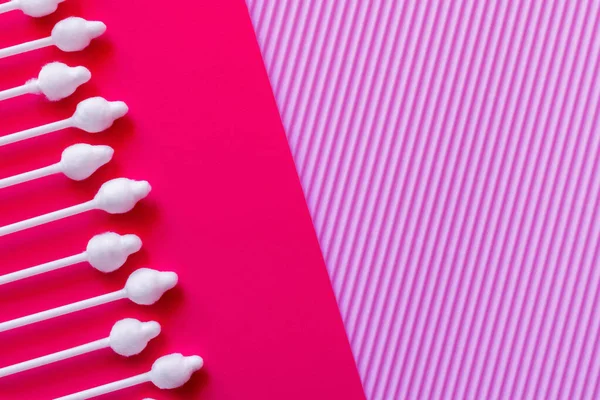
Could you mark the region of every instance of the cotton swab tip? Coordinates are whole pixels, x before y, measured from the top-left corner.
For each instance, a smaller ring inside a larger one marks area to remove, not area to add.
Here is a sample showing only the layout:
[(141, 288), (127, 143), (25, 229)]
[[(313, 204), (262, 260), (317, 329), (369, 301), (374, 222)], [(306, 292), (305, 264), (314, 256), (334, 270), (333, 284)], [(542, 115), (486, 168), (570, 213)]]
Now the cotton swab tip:
[(108, 232), (93, 237), (88, 243), (86, 251), (88, 262), (96, 269), (105, 273), (110, 273), (122, 267), (125, 263), (130, 255), (139, 251), (142, 246), (142, 241), (137, 235), (129, 234), (124, 236), (112, 232)]
[(186, 363), (188, 367), (189, 368), (195, 372), (199, 370), (204, 366), (204, 362), (202, 358), (199, 356), (191, 356), (186, 358)]
[(121, 242), (124, 250), (130, 254), (136, 253), (136, 252), (140, 251), (142, 246), (142, 242), (140, 238), (136, 235), (132, 234), (128, 234), (121, 237)]
[(119, 101), (114, 101), (109, 104), (110, 113), (115, 119), (120, 118), (124, 116), (128, 113), (129, 109), (125, 102)]
[(127, 114), (128, 108), (126, 104), (120, 101), (110, 102), (101, 97), (94, 97), (85, 100), (79, 103), (72, 118), (73, 125), (78, 128), (90, 133), (97, 133), (105, 130), (112, 126), (115, 120), (120, 118)]
[(107, 27), (103, 22), (97, 21), (89, 21), (87, 24), (87, 31), (88, 35), (92, 38), (96, 38), (102, 35), (106, 32), (107, 28)]
[(164, 293), (176, 286), (178, 282), (178, 277), (176, 273), (172, 272), (162, 272), (146, 268), (142, 268), (133, 272), (128, 279), (125, 286), (125, 291), (128, 298), (135, 303), (141, 305), (152, 305), (160, 299)]
[(159, 323), (154, 321), (146, 322), (142, 322), (135, 319), (128, 318), (117, 322), (113, 327), (110, 334), (109, 339), (111, 349), (116, 353), (123, 356), (128, 357), (139, 354), (145, 349), (150, 341), (158, 336), (161, 332), (161, 327)]
[(136, 181), (124, 178), (118, 178), (104, 183), (95, 197), (96, 206), (100, 209), (112, 214), (116, 214), (125, 213), (133, 209), (136, 204), (150, 193), (151, 187), (147, 181)]
[(37, 86), (41, 92), (51, 101), (59, 101), (73, 94), (80, 85), (88, 82), (91, 78), (91, 72), (86, 68), (81, 66), (75, 67), (71, 67), (59, 62), (54, 62), (44, 66), (41, 71), (36, 81)]
[(57, 23), (51, 33), (51, 37), (54, 44), (61, 50), (67, 52), (71, 52), (80, 51), (86, 48), (90, 44), (92, 40), (102, 35), (106, 30), (106, 25), (98, 21), (86, 21), (85, 19), (77, 17), (70, 17)]
[(16, 0), (19, 9), (25, 14), (29, 16), (38, 18), (49, 15), (53, 13), (57, 10), (59, 4), (65, 0)]
[(151, 185), (146, 181), (138, 181), (134, 183), (133, 184), (133, 190), (136, 196), (140, 198), (140, 199), (144, 198), (150, 193), (151, 189)]
[(102, 145), (94, 146), (87, 144), (77, 144), (69, 147), (63, 151), (60, 164), (61, 170), (67, 177), (73, 180), (80, 181), (88, 178), (101, 167), (111, 161), (114, 151), (111, 147)]
[(174, 389), (182, 386), (189, 381), (191, 377), (194, 373), (202, 368), (204, 363), (202, 358), (197, 356), (186, 357), (178, 353), (165, 356), (158, 359), (153, 365), (149, 375), (150, 379), (154, 385), (161, 389)]
[(72, 76), (79, 82), (84, 83), (88, 82), (91, 78), (92, 76), (90, 70), (85, 67), (82, 66), (72, 67), (71, 70)]

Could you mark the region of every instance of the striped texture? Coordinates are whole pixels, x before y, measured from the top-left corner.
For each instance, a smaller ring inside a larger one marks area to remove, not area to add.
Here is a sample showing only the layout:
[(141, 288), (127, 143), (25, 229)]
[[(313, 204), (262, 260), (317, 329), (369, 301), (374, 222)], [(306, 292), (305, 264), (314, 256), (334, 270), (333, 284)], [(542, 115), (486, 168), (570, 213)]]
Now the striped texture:
[(503, 0), (303, 1), (247, 0), (285, 127), (368, 399), (441, 398), (600, 398), (600, 268), (599, 251), (600, 220), (599, 103), (600, 0)]

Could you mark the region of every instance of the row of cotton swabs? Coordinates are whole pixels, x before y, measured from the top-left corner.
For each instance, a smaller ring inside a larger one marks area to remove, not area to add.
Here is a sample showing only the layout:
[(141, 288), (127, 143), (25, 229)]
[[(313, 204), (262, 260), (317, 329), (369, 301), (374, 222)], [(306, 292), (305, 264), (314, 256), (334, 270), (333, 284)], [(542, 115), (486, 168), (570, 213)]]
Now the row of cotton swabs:
[[(111, 302), (126, 299), (141, 305), (151, 305), (177, 284), (178, 278), (174, 272), (162, 272), (146, 268), (142, 268), (132, 273), (121, 290), (19, 318), (0, 324), (0, 333)], [(156, 321), (144, 322), (129, 318), (116, 322), (108, 337), (0, 369), (0, 378), (109, 347), (117, 354), (128, 357), (144, 351), (149, 341), (160, 335), (161, 327)], [(92, 238), (84, 252), (58, 260), (0, 276), (0, 286), (23, 279), (86, 261), (98, 271), (108, 273), (120, 268), (131, 254), (141, 250), (141, 239), (135, 235), (120, 235), (110, 232)], [(100, 210), (113, 214), (126, 213), (150, 193), (151, 188), (148, 182), (120, 178), (106, 182), (91, 201), (1, 227), (0, 236), (6, 235), (92, 210)], [(124, 102), (109, 102), (99, 96), (80, 102), (72, 117), (0, 137), (0, 147), (67, 128), (77, 128), (93, 134), (110, 128), (114, 121), (127, 113), (128, 109)], [(173, 354), (158, 358), (149, 372), (63, 397), (59, 399), (87, 399), (147, 382), (151, 382), (161, 389), (172, 389), (185, 384), (194, 372), (203, 367), (203, 360), (198, 356), (186, 357), (180, 354)], [(67, 148), (57, 163), (0, 180), (0, 189), (59, 173), (73, 180), (84, 180), (112, 159), (114, 151), (108, 146), (93, 146), (86, 144), (77, 144)], [(44, 66), (37, 77), (20, 86), (0, 92), (0, 101), (27, 94), (43, 94), (49, 101), (57, 101), (72, 95), (78, 87), (91, 79), (91, 72), (85, 67), (72, 67), (56, 62)], [(71, 17), (56, 24), (49, 37), (13, 46), (0, 50), (0, 59), (49, 46), (55, 46), (66, 52), (80, 51), (105, 32), (106, 26), (100, 22)], [(13, 0), (0, 5), (0, 14), (19, 9), (32, 17), (40, 17), (54, 12), (61, 0)]]

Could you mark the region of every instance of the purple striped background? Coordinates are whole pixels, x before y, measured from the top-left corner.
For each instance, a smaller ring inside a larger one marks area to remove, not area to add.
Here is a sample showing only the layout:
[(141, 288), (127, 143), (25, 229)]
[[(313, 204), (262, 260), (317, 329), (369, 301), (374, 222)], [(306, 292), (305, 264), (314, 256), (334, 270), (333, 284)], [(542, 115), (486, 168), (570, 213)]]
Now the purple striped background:
[(285, 1), (247, 0), (274, 90), (368, 399), (441, 398), (600, 398), (599, 309), (599, 241), (600, 227), (599, 102), (600, 0), (521, 0)]

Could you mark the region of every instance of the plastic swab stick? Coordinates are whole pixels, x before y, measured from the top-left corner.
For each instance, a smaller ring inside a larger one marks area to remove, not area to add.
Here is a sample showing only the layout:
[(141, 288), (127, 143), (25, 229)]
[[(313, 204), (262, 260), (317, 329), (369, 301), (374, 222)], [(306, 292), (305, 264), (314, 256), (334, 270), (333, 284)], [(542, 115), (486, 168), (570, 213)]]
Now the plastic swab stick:
[(79, 86), (87, 82), (91, 79), (91, 72), (86, 68), (81, 66), (75, 67), (70, 67), (65, 64), (58, 62), (54, 62), (44, 66), (36, 79), (32, 79), (21, 86), (11, 89), (0, 91), (0, 101), (27, 94), (43, 94), (49, 101), (59, 101), (73, 94)]
[(118, 178), (104, 183), (93, 199), (84, 203), (9, 225), (0, 227), (0, 237), (44, 224), (93, 210), (101, 210), (111, 214), (120, 214), (125, 213), (133, 209), (137, 202), (146, 197), (151, 190), (150, 184), (146, 181), (136, 181), (124, 178)]
[(0, 332), (4, 332), (21, 327), (90, 308), (120, 300), (127, 299), (139, 305), (151, 305), (158, 301), (165, 292), (176, 286), (178, 279), (177, 273), (171, 272), (162, 272), (146, 268), (142, 268), (133, 272), (128, 279), (124, 288), (118, 291), (99, 296), (67, 305), (8, 321), (0, 324)]
[(79, 103), (72, 117), (52, 123), (33, 128), (16, 133), (7, 135), (0, 137), (0, 146), (6, 145), (53, 132), (69, 128), (77, 128), (90, 133), (97, 133), (105, 130), (112, 126), (115, 120), (124, 116), (128, 111), (127, 105), (121, 101), (110, 102), (100, 97), (94, 97), (85, 100)]
[(51, 32), (51, 36), (17, 45), (2, 49), (0, 49), (0, 59), (19, 54), (51, 46), (55, 46), (65, 52), (74, 52), (83, 50), (90, 44), (92, 40), (102, 35), (106, 30), (106, 25), (98, 21), (86, 21), (85, 19), (77, 17), (70, 17), (57, 23)]
[(29, 16), (38, 18), (52, 14), (57, 10), (59, 4), (65, 0), (13, 0), (6, 3), (0, 4), (0, 14), (15, 10), (21, 10), (25, 14)]
[(77, 144), (69, 147), (63, 151), (61, 161), (55, 164), (28, 172), (13, 176), (8, 178), (0, 179), (0, 189), (12, 186), (58, 173), (62, 173), (69, 178), (76, 181), (80, 181), (88, 178), (102, 166), (108, 163), (112, 158), (114, 151), (110, 146), (94, 146), (86, 144)]
[(101, 386), (56, 399), (54, 400), (83, 400), (92, 398), (121, 390), (149, 382), (151, 382), (157, 387), (161, 389), (174, 389), (182, 386), (187, 383), (193, 374), (202, 368), (204, 363), (202, 358), (198, 356), (194, 356), (186, 357), (178, 353), (165, 356), (156, 360), (149, 372), (126, 379)]
[(88, 243), (86, 251), (76, 255), (4, 275), (0, 276), (0, 286), (9, 283), (63, 268), (80, 263), (87, 262), (94, 268), (104, 273), (109, 273), (115, 271), (124, 265), (130, 255), (139, 251), (142, 246), (142, 240), (137, 236), (132, 234), (124, 235), (123, 236), (112, 232), (108, 232), (93, 237)]
[(110, 348), (119, 355), (126, 357), (130, 357), (141, 353), (147, 346), (149, 342), (160, 334), (161, 330), (160, 324), (154, 321), (146, 322), (128, 318), (117, 322), (113, 327), (108, 337), (76, 347), (6, 367), (0, 369), (0, 378), (33, 369), (102, 349)]

